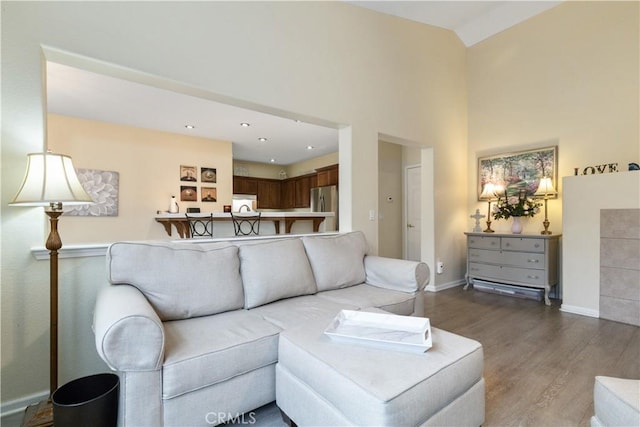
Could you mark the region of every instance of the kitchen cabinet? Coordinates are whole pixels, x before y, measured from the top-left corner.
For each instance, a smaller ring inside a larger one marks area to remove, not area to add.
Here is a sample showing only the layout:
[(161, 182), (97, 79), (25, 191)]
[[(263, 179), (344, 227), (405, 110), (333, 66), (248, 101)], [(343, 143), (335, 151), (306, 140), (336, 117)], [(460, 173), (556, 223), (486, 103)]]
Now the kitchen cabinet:
[(294, 208), (306, 208), (310, 207), (310, 176), (300, 176), (302, 177), (293, 178), (295, 183), (294, 186), (295, 195), (294, 196)]
[(233, 176), (233, 194), (249, 194), (257, 196), (257, 208), (262, 209), (279, 209), (310, 208), (310, 189), (317, 186), (317, 177), (315, 173), (281, 180), (238, 176)]
[(479, 279), (500, 284), (506, 284), (518, 287), (544, 289), (544, 298), (546, 305), (550, 305), (549, 296), (550, 288), (558, 284), (558, 248), (560, 235), (528, 235), (473, 233), (465, 233), (467, 237), (467, 262), (466, 289), (473, 284), (475, 279)]
[(233, 194), (245, 194), (258, 195), (258, 181), (256, 178), (240, 176), (233, 176)]
[(320, 187), (332, 185), (338, 185), (339, 172), (339, 168), (337, 164), (317, 169), (317, 179), (316, 186)]
[(257, 182), (257, 208), (262, 209), (279, 209), (281, 206), (281, 181), (275, 180), (259, 179)]
[(282, 209), (290, 209), (294, 208), (295, 204), (295, 181), (291, 179), (286, 179), (282, 181), (281, 188), (281, 194), (280, 203)]

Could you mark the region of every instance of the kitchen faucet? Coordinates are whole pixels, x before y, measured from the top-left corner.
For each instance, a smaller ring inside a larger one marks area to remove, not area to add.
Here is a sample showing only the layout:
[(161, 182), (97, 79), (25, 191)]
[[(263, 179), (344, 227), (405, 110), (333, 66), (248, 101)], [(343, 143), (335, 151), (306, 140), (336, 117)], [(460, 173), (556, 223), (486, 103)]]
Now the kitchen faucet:
[(247, 204), (244, 204), (240, 206), (238, 212), (242, 212), (242, 208), (246, 208), (248, 213), (249, 211), (250, 213), (251, 209)]

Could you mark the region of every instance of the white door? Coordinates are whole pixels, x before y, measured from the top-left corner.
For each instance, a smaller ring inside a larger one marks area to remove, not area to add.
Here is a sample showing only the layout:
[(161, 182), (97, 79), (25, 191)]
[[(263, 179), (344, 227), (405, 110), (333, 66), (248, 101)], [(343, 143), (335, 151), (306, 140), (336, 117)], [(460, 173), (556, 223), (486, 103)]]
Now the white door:
[(405, 226), (405, 237), (406, 247), (405, 258), (409, 260), (420, 261), (421, 259), (421, 202), (421, 166), (411, 166), (406, 168), (405, 173), (405, 191), (406, 197)]

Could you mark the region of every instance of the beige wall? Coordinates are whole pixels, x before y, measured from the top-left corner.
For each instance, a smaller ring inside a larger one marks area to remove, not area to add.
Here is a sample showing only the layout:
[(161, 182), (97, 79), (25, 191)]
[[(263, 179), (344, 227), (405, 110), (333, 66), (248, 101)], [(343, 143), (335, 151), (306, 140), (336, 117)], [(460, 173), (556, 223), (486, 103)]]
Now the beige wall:
[[(574, 175), (574, 168), (618, 162), (622, 171), (626, 170), (628, 162), (640, 160), (639, 59), (639, 2), (565, 2), (560, 5), (468, 49), (469, 119), (469, 147), (466, 161), (470, 172), (467, 183), (469, 215), (479, 207), (482, 214), (486, 213), (486, 203), (477, 203), (477, 156), (554, 145), (558, 145), (558, 175), (560, 198), (548, 202), (551, 231), (562, 232), (562, 177)], [(525, 233), (542, 231), (542, 216), (526, 220)], [(508, 230), (509, 221), (493, 221), (492, 228), (499, 231)], [(473, 228), (473, 220), (467, 219), (466, 230)]]
[(237, 174), (238, 169), (243, 169), (247, 172), (247, 176), (272, 179), (280, 179), (280, 170), (286, 170), (284, 166), (255, 162), (242, 161), (234, 160), (233, 162), (234, 174)]
[[(114, 217), (63, 217), (61, 224), (65, 244), (103, 242), (122, 240), (169, 239), (163, 227), (153, 219), (157, 210), (168, 211), (170, 195), (176, 196), (181, 212), (186, 212), (187, 207), (200, 207), (202, 212), (223, 212), (223, 204), (231, 204), (232, 188), (232, 148), (230, 142), (220, 141), (118, 125), (52, 114), (48, 116), (48, 148), (55, 152), (65, 153), (72, 157), (76, 168), (118, 171), (120, 180), (119, 201), (119, 215)], [(200, 167), (217, 168), (217, 183), (202, 183), (199, 177), (197, 182), (180, 182), (180, 165), (196, 166), (199, 175)], [(180, 185), (195, 186), (198, 190), (198, 202), (180, 201)], [(200, 187), (215, 187), (217, 191), (217, 202), (200, 202)]]
[[(452, 32), (391, 17), (339, 2), (2, 2), (2, 200), (1, 208), (2, 234), (2, 401), (4, 410), (46, 394), (48, 363), (48, 322), (47, 263), (34, 260), (29, 248), (43, 245), (47, 228), (41, 209), (6, 207), (23, 177), (27, 153), (41, 151), (45, 146), (45, 101), (43, 83), (43, 58), (216, 100), (294, 118), (299, 114), (308, 121), (340, 127), (341, 226), (364, 231), (374, 252), (378, 246), (378, 223), (367, 219), (369, 210), (378, 210), (378, 134), (397, 136), (437, 150), (434, 179), (454, 186), (435, 211), (436, 218), (453, 218), (459, 232), (463, 225), (466, 175), (450, 168), (466, 149), (466, 103), (465, 48)], [(92, 346), (90, 323), (95, 294), (105, 283), (104, 261), (97, 258), (62, 259), (64, 286), (69, 295), (62, 321), (60, 382), (105, 369)], [(431, 246), (449, 246), (451, 239), (444, 235), (426, 236)]]
[[(554, 233), (568, 232), (561, 256), (562, 269), (563, 309), (583, 314), (598, 313), (598, 290), (592, 279), (583, 281), (585, 274), (596, 277), (598, 263), (594, 256), (597, 240), (582, 244), (569, 235), (576, 226), (599, 230), (597, 215), (582, 213), (571, 214), (572, 222), (566, 223), (568, 217), (562, 210), (577, 203), (591, 205), (601, 198), (600, 192), (583, 191), (571, 194), (562, 184), (590, 177), (573, 177), (574, 168), (618, 162), (621, 171), (627, 170), (627, 163), (640, 161), (640, 67), (639, 30), (640, 2), (566, 2), (468, 49), (469, 113), (469, 147), (467, 162), (470, 173), (468, 179), (468, 212), (472, 212), (479, 207), (484, 215), (488, 204), (477, 202), (477, 156), (554, 145), (558, 146), (558, 182), (559, 197), (548, 201), (550, 228)], [(630, 198), (622, 186), (612, 185), (601, 200), (623, 200), (638, 208), (637, 198)], [(525, 232), (538, 233), (542, 230), (542, 214), (525, 220)], [(492, 222), (492, 229), (499, 231), (509, 231), (510, 221), (501, 220)], [(469, 231), (474, 225), (470, 218), (465, 226)]]
[(403, 181), (404, 173), (402, 161), (403, 146), (380, 141), (378, 152), (378, 192), (379, 208), (377, 213), (379, 229), (379, 255), (395, 258), (402, 258), (403, 254), (403, 207), (404, 203), (403, 190)]
[[(474, 225), (468, 215), (483, 205), (475, 201), (476, 156), (558, 141), (560, 177), (573, 173), (573, 167), (612, 161), (639, 161), (638, 149), (638, 2), (567, 2), (468, 49), (449, 31), (379, 14), (341, 2), (2, 2), (2, 166), (1, 235), (2, 397), (3, 411), (46, 395), (48, 366), (48, 263), (34, 260), (29, 248), (42, 245), (48, 229), (41, 209), (7, 207), (24, 173), (27, 152), (42, 151), (46, 145), (43, 55), (60, 62), (126, 77), (133, 74), (142, 82), (274, 113), (299, 113), (318, 122), (340, 126), (341, 228), (363, 230), (375, 251), (379, 244), (378, 222), (368, 220), (368, 211), (378, 209), (378, 143), (381, 134), (412, 142), (423, 149), (419, 157), (434, 167), (423, 171), (423, 183), (436, 186), (435, 194), (424, 194), (423, 207), (435, 202), (435, 210), (423, 212), (434, 225), (423, 232), (423, 257), (433, 269), (436, 256), (448, 266), (444, 275), (436, 276), (434, 285), (460, 280), (464, 274), (464, 232)], [(62, 259), (61, 382), (106, 369), (94, 351), (90, 326), (95, 294), (106, 283), (103, 258)], [(552, 229), (561, 230), (561, 202), (550, 202)]]
[(288, 177), (292, 177), (304, 175), (309, 173), (313, 173), (314, 170), (322, 167), (334, 165), (339, 163), (339, 156), (337, 152), (321, 156), (309, 160), (288, 165), (285, 169), (287, 173)]

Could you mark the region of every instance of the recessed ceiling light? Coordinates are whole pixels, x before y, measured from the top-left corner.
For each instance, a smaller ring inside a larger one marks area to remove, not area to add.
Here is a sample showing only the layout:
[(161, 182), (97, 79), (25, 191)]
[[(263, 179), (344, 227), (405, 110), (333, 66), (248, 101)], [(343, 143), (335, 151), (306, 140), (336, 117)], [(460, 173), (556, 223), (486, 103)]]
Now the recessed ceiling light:
[(195, 127), (195, 125), (188, 124), (184, 126), (186, 127), (184, 128), (190, 129), (194, 129)]
[(267, 140), (267, 138), (263, 137), (261, 137), (257, 139), (261, 142), (266, 142)]
[(240, 126), (245, 127), (249, 127), (250, 125), (250, 123), (244, 122), (240, 123)]
[(305, 148), (307, 148), (307, 150), (311, 150), (314, 149), (314, 146), (309, 145)]

